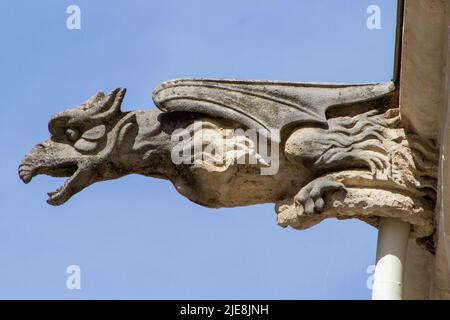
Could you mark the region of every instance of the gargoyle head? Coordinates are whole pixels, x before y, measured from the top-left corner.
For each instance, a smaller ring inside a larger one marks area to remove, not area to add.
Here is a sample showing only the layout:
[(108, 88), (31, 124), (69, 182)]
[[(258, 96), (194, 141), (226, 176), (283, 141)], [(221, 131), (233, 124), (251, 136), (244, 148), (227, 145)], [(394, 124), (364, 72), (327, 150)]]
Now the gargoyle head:
[(20, 178), (26, 183), (30, 182), (33, 177), (40, 174), (45, 174), (56, 177), (69, 177), (65, 183), (55, 191), (48, 193), (49, 197), (47, 202), (52, 205), (61, 205), (84, 188), (98, 181), (113, 179), (125, 174), (126, 169), (121, 168), (118, 160), (121, 146), (128, 132), (133, 126), (135, 122), (135, 115), (131, 113), (122, 113), (120, 109), (126, 90), (122, 88), (117, 88), (106, 95), (100, 92), (78, 107), (54, 115), (49, 122), (50, 139), (35, 146), (20, 164), (19, 169)]

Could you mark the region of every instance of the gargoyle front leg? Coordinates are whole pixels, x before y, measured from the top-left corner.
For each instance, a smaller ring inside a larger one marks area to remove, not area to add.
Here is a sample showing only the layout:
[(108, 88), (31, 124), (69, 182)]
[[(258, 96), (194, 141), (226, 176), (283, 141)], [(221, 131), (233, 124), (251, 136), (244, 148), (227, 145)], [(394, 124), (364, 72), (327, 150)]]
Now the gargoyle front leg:
[(312, 181), (306, 185), (298, 192), (294, 198), (296, 204), (303, 206), (306, 214), (312, 214), (315, 212), (319, 213), (323, 211), (325, 203), (323, 198), (326, 192), (332, 191), (345, 190), (345, 186), (334, 178), (330, 176), (324, 176), (316, 179)]

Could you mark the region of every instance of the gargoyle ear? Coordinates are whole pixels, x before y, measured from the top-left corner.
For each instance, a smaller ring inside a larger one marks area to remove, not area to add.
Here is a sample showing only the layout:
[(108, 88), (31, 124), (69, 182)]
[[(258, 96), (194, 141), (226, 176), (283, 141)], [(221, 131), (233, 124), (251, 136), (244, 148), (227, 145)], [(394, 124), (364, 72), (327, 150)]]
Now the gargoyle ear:
[(105, 125), (101, 125), (94, 127), (86, 131), (82, 134), (81, 138), (92, 141), (95, 141), (100, 139), (104, 136), (106, 132), (106, 128)]
[(93, 110), (93, 114), (92, 119), (105, 119), (111, 116), (120, 112), (120, 108), (126, 92), (126, 88), (116, 88), (110, 92), (107, 96), (98, 101), (97, 104)]
[(88, 130), (83, 133), (80, 139), (79, 139), (75, 142), (74, 146), (78, 151), (85, 152), (89, 152), (94, 151), (97, 147), (99, 143), (98, 140), (99, 140), (104, 137), (106, 133), (106, 129), (105, 125), (99, 125)]

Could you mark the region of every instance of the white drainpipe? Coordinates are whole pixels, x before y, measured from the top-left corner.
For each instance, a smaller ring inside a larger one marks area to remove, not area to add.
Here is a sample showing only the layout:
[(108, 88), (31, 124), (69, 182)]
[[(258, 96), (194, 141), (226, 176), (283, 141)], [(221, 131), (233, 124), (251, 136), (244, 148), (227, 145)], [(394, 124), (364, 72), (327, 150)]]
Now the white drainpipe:
[(377, 246), (377, 253), (372, 296), (372, 300), (402, 300), (403, 278), (407, 247), (410, 230), (410, 224), (406, 223), (399, 219), (389, 218), (381, 218), (380, 221)]

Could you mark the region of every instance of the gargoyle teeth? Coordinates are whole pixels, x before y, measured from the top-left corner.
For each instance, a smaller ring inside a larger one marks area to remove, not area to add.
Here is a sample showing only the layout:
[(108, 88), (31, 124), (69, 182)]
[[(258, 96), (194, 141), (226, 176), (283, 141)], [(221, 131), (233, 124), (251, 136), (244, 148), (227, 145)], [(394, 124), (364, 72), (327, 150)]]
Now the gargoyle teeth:
[(70, 178), (66, 180), (63, 185), (59, 186), (55, 191), (49, 192), (47, 194), (49, 197), (48, 201), (53, 201), (60, 196), (61, 196), (65, 189), (68, 185), (71, 179)]

